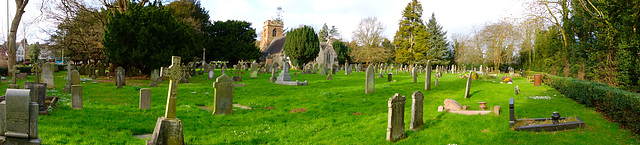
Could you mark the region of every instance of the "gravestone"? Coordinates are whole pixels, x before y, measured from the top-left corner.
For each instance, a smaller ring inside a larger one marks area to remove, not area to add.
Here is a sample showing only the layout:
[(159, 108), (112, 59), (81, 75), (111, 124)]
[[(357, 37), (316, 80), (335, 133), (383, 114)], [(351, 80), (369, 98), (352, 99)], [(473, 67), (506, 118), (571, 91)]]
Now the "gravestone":
[(161, 76), (168, 77), (170, 78), (169, 86), (169, 90), (166, 109), (164, 117), (159, 117), (153, 132), (151, 139), (146, 141), (147, 145), (165, 144), (178, 145), (184, 145), (184, 139), (182, 126), (182, 122), (176, 116), (177, 92), (178, 81), (183, 77), (183, 70), (180, 65), (181, 57), (177, 56), (172, 56), (172, 64), (169, 68), (169, 70), (161, 70)]
[(413, 83), (417, 83), (417, 74), (416, 67), (412, 67), (411, 74), (413, 81)]
[(276, 77), (275, 75), (277, 71), (277, 62), (276, 64), (275, 60), (271, 66), (271, 71), (270, 69), (271, 73), (272, 73), (270, 79), (269, 77), (269, 82), (274, 82), (276, 81)]
[(97, 75), (100, 76), (106, 76), (106, 70), (105, 72), (106, 67), (105, 64), (101, 63), (98, 63), (98, 71)]
[(426, 65), (425, 68), (425, 90), (429, 91), (430, 89), (431, 91), (431, 72), (432, 72), (431, 68), (431, 64), (430, 60), (428, 60)]
[(465, 94), (465, 98), (469, 98), (470, 96), (469, 97), (470, 90), (471, 78), (471, 74), (472, 76), (473, 72), (470, 72), (468, 77), (467, 78), (466, 89)]
[(434, 86), (438, 86), (439, 85), (439, 81), (437, 80), (440, 78), (436, 77), (435, 79), (435, 83)]
[(388, 82), (392, 82), (393, 81), (392, 76), (394, 74), (391, 73), (386, 74), (388, 75), (387, 79), (388, 77)]
[(26, 89), (30, 89), (31, 95), (30, 93), (32, 102), (34, 102), (38, 103), (39, 109), (37, 110), (42, 111), (46, 111), (47, 108), (45, 107), (46, 93), (47, 89), (46, 88), (46, 83), (45, 83), (26, 82), (25, 83), (24, 88)]
[(416, 130), (420, 129), (423, 125), (424, 124), (423, 117), (423, 100), (424, 98), (423, 94), (419, 91), (415, 91), (412, 95), (412, 104), (410, 128), (412, 130)]
[(139, 109), (141, 110), (150, 109), (151, 97), (151, 89), (147, 88), (142, 88), (141, 90), (140, 88), (139, 101)]
[(224, 74), (227, 70), (226, 64), (225, 63), (222, 67), (221, 72)]
[(375, 83), (375, 71), (373, 66), (371, 65), (367, 68), (366, 72), (365, 87), (365, 94), (367, 94), (374, 93)]
[(232, 81), (235, 82), (241, 82), (242, 80), (242, 76), (232, 76)]
[(42, 73), (41, 78), (43, 79), (43, 83), (47, 83), (47, 89), (55, 89), (55, 83), (54, 68), (54, 64), (52, 63), (44, 63), (42, 69)]
[(82, 85), (72, 85), (71, 89), (72, 95), (72, 109), (82, 109), (83, 107), (83, 92)]
[(257, 78), (258, 72), (258, 64), (256, 63), (252, 63), (251, 66), (250, 74), (250, 78)]
[(121, 68), (123, 67), (118, 67), (116, 70), (116, 84), (118, 89), (121, 89), (123, 85), (124, 86), (126, 85), (125, 76), (125, 69)]
[(461, 104), (454, 100), (450, 99), (445, 99), (444, 102), (445, 106), (444, 104), (444, 109), (446, 110), (453, 111), (457, 111), (462, 110), (463, 106)]
[(383, 69), (381, 68), (379, 72), (378, 78), (384, 78), (383, 73)]
[(332, 73), (329, 73), (327, 76), (327, 80), (332, 80)]
[(400, 96), (397, 92), (393, 97), (389, 98), (388, 105), (388, 125), (386, 139), (387, 141), (394, 142), (399, 140), (403, 138), (405, 138), (404, 130), (405, 126), (404, 120), (405, 96)]
[(214, 106), (212, 115), (226, 114), (228, 115), (233, 113), (233, 95), (234, 85), (231, 79), (225, 74), (224, 74), (222, 75), (215, 80), (217, 81), (213, 83), (213, 87), (215, 90), (214, 98), (215, 98)]
[(3, 117), (0, 117), (0, 134), (4, 140), (2, 144), (12, 145), (15, 144), (23, 145), (21, 144), (40, 144), (41, 140), (38, 136), (38, 104), (32, 101), (30, 94), (30, 90), (26, 89), (6, 89), (6, 96), (5, 101), (0, 102), (0, 114)]
[(215, 72), (213, 68), (211, 68), (210, 70), (209, 68), (208, 75), (208, 79), (213, 79), (215, 75)]
[(36, 61), (33, 66), (31, 70), (34, 74), (35, 78), (34, 80), (36, 80), (33, 82), (40, 83), (41, 79), (40, 78), (40, 74), (42, 70), (40, 66), (39, 65), (38, 61)]
[(19, 89), (19, 85), (15, 84), (17, 83), (17, 74), (20, 73), (20, 70), (18, 70), (16, 65), (14, 65), (13, 68), (13, 70), (11, 70), (8, 72), (12, 74), (12, 84), (9, 84), (8, 88), (15, 89)]
[(80, 79), (80, 75), (78, 71), (76, 70), (72, 70), (71, 72), (71, 76), (70, 74), (71, 78), (70, 79), (72, 83), (72, 85), (79, 85), (83, 82)]
[(150, 79), (151, 80), (150, 84), (147, 86), (152, 87), (156, 87), (158, 86), (157, 81), (159, 77), (159, 73), (158, 69), (154, 69), (151, 74)]

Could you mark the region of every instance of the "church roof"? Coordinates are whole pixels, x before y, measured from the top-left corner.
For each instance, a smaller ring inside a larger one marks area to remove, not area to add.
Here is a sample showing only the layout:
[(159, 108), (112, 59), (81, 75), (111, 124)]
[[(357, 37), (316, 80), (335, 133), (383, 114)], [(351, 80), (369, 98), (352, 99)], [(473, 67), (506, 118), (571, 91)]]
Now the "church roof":
[(263, 53), (269, 54), (280, 53), (283, 51), (283, 47), (286, 39), (286, 36), (281, 36), (273, 39), (273, 40), (268, 46)]

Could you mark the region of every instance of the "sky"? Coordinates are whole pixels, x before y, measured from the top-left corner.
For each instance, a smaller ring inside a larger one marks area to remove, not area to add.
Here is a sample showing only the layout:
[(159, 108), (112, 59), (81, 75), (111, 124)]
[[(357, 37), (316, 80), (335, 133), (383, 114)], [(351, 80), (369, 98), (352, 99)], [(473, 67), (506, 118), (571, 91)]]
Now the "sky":
[[(411, 0), (200, 0), (203, 7), (208, 10), (212, 21), (241, 20), (250, 22), (260, 38), (264, 21), (276, 18), (277, 7), (282, 7), (284, 11), (283, 17), (285, 28), (292, 28), (302, 25), (310, 25), (318, 30), (326, 23), (329, 27), (336, 26), (344, 40), (348, 41), (352, 40), (352, 33), (357, 27), (361, 19), (369, 17), (377, 17), (385, 26), (384, 37), (392, 39), (398, 29), (398, 23), (402, 16), (402, 11)], [(456, 33), (465, 34), (471, 33), (473, 28), (506, 17), (520, 17), (525, 10), (522, 4), (524, 0), (419, 0), (423, 7), (423, 21), (427, 22), (433, 12), (436, 19), (448, 36)], [(30, 0), (22, 21), (33, 23), (22, 23), (18, 31), (18, 39), (27, 38), (29, 43), (42, 42), (50, 36), (45, 31), (50, 31), (56, 26), (42, 19), (38, 19), (41, 14), (39, 10), (42, 0)], [(12, 20), (15, 13), (15, 0), (10, 0), (0, 2), (0, 41), (5, 41), (7, 36), (7, 1), (9, 2), (9, 12)], [(86, 0), (93, 4), (97, 0)]]

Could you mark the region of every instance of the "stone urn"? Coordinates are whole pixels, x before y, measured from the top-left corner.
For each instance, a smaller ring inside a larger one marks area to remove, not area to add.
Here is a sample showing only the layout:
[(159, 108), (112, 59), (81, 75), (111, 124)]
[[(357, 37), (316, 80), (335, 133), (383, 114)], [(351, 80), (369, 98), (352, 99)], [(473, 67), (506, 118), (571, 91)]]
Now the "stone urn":
[(488, 102), (479, 102), (479, 107), (480, 109), (485, 110), (487, 108), (486, 103)]
[(553, 124), (558, 124), (559, 122), (560, 117), (561, 117), (559, 113), (557, 112), (553, 112), (553, 113), (551, 117)]

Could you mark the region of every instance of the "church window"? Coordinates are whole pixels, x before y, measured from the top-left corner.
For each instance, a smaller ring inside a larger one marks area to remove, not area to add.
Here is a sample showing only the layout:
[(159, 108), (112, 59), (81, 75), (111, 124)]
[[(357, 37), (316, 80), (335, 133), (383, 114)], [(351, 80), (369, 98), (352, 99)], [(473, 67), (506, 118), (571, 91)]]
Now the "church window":
[(272, 31), (272, 37), (276, 37), (276, 32), (278, 31), (274, 28)]

